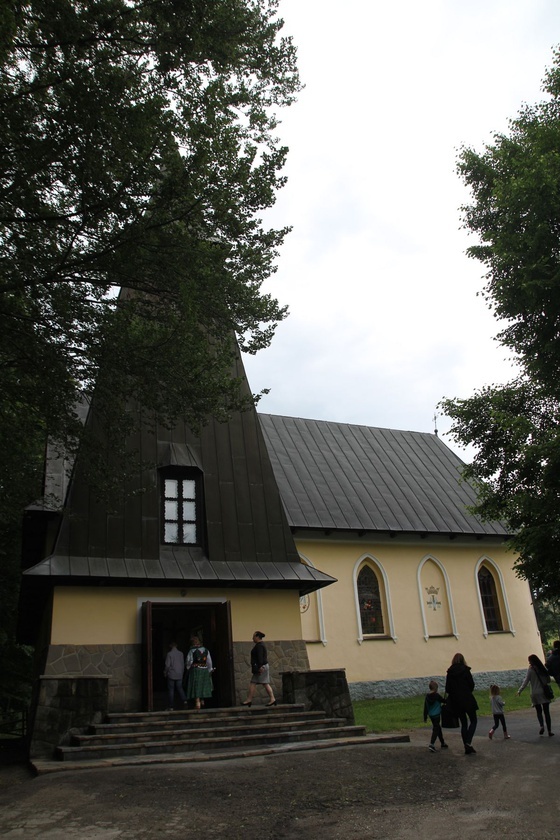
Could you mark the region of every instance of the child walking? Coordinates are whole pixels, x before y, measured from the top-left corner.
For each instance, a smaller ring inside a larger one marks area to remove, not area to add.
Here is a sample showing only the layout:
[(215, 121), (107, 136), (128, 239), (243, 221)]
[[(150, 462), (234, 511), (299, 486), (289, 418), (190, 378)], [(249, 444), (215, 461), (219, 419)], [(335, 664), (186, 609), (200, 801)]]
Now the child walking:
[(504, 713), (505, 702), (501, 696), (499, 686), (492, 684), (490, 688), (491, 709), (494, 719), (494, 724), (488, 734), (489, 738), (492, 739), (494, 732), (499, 728), (500, 722), (502, 725), (504, 739), (510, 739), (507, 729)]
[(424, 712), (424, 721), (426, 722), (429, 716), (432, 726), (432, 731), (431, 740), (428, 748), (430, 752), (436, 752), (435, 743), (438, 738), (441, 744), (441, 749), (447, 749), (448, 747), (444, 740), (441, 725), (441, 707), (444, 700), (438, 692), (438, 684), (435, 680), (429, 681), (429, 692), (425, 695)]

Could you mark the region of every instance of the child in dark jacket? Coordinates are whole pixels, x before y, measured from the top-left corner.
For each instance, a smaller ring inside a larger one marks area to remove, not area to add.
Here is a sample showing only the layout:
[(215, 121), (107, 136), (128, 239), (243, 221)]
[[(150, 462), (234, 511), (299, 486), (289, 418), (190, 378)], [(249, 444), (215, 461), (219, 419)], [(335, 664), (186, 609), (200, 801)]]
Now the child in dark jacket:
[(429, 681), (429, 692), (425, 695), (424, 712), (424, 721), (426, 722), (429, 716), (432, 726), (432, 731), (431, 740), (429, 746), (429, 752), (436, 752), (435, 743), (438, 738), (442, 749), (447, 749), (448, 747), (444, 740), (441, 725), (441, 707), (444, 700), (438, 692), (438, 684), (435, 680)]

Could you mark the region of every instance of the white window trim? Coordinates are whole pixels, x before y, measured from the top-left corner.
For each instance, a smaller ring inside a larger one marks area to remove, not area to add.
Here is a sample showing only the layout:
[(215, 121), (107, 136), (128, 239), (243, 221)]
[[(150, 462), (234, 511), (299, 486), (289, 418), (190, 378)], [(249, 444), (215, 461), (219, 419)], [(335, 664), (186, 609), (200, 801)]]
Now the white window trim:
[(516, 634), (511, 615), (507, 593), (502, 573), (500, 569), (492, 559), (484, 554), (478, 561), (475, 568), (475, 583), (479, 606), (484, 637), (487, 639), (490, 633), (487, 628), (480, 590), (478, 579), (479, 570), (482, 565), (487, 565), (497, 577), (503, 600), (508, 628), (503, 632), (511, 632), (512, 636)]
[(459, 637), (449, 579), (445, 568), (439, 560), (434, 556), (428, 553), (420, 562), (417, 572), (417, 582), (423, 628), (424, 640), (427, 642), (430, 638), (428, 630), (424, 598), (421, 577), (422, 570), (427, 561), (431, 561), (439, 568), (443, 576), (450, 615), (453, 634), (457, 640)]
[[(319, 627), (319, 634), (321, 643), (326, 646), (328, 642), (326, 635), (323, 605), (322, 594), (322, 590), (318, 589), (314, 593), (317, 597), (317, 608)], [(310, 559), (306, 556), (300, 553), (300, 557), (304, 562), (304, 563), (312, 568), (316, 568)], [(302, 628), (302, 637), (303, 635), (303, 626)]]
[(362, 566), (369, 564), (377, 570), (382, 577), (384, 586), (385, 600), (385, 605), (387, 613), (388, 631), (387, 635), (396, 643), (398, 637), (395, 633), (391, 600), (388, 578), (382, 564), (370, 554), (366, 553), (361, 556), (355, 563), (353, 571), (353, 580), (355, 604), (357, 627), (357, 638), (358, 644), (362, 644), (364, 640), (364, 636), (362, 632), (362, 628), (358, 592), (358, 574)]

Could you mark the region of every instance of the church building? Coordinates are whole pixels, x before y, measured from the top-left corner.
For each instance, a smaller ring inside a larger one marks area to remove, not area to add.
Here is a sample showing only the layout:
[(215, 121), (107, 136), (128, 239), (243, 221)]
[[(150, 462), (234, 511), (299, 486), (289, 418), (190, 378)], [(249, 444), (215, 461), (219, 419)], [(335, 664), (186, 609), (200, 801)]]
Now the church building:
[[(503, 525), (481, 521), (468, 512), (475, 493), (460, 477), (461, 460), (435, 435), (259, 414), (254, 409), (234, 415), (226, 424), (211, 420), (196, 436), (182, 422), (172, 429), (143, 430), (133, 442), (145, 464), (124, 494), (119, 508), (110, 509), (91, 494), (78, 456), (71, 471), (53, 447), (47, 459), (44, 500), (25, 511), (20, 639), (37, 647), (37, 672), (45, 679), (64, 676), (105, 677), (108, 681), (108, 710), (124, 711), (163, 708), (166, 704), (163, 670), (166, 651), (173, 640), (185, 651), (194, 631), (210, 650), (215, 665), (213, 705), (237, 705), (247, 694), (253, 631), (265, 632), (272, 678), (279, 694), (282, 671), (345, 669), (352, 698), (423, 692), (428, 678), (445, 672), (455, 652), (462, 651), (475, 673), (493, 674), (505, 684), (523, 669), (528, 654), (541, 649), (528, 584), (515, 575)], [(95, 422), (95, 402), (84, 422)], [(240, 359), (236, 375), (245, 377)]]

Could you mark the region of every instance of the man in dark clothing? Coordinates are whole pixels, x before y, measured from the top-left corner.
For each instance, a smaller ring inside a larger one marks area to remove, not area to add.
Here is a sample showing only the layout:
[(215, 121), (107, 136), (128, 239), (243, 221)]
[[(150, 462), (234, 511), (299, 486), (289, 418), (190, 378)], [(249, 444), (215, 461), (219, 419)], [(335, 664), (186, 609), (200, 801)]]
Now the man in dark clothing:
[(552, 677), (560, 687), (560, 640), (558, 640), (553, 643), (553, 648), (551, 653), (546, 662), (546, 668), (551, 677)]

